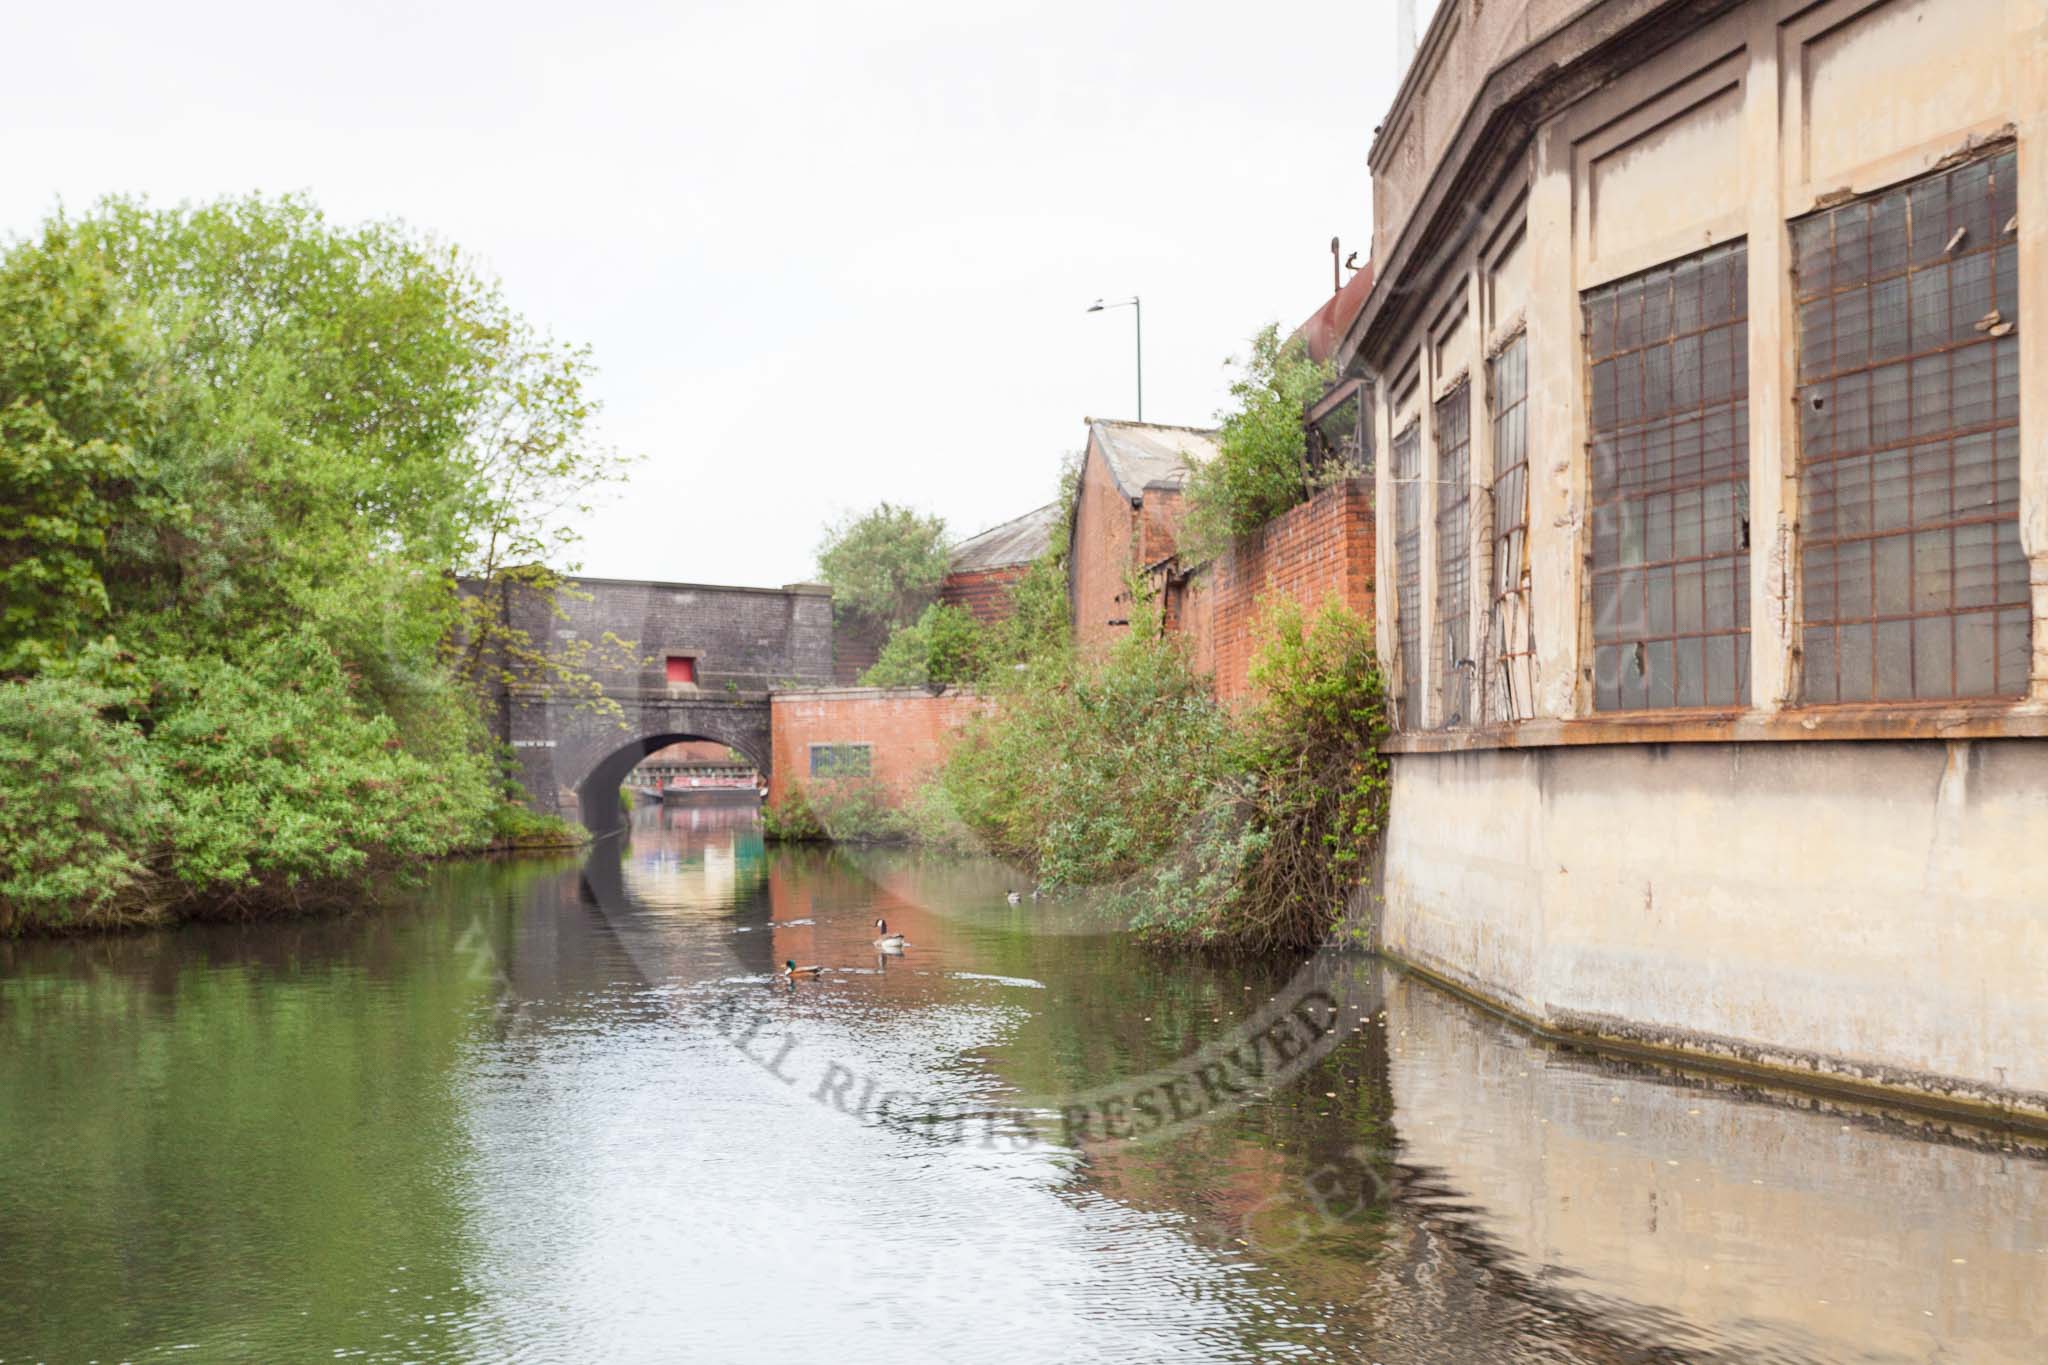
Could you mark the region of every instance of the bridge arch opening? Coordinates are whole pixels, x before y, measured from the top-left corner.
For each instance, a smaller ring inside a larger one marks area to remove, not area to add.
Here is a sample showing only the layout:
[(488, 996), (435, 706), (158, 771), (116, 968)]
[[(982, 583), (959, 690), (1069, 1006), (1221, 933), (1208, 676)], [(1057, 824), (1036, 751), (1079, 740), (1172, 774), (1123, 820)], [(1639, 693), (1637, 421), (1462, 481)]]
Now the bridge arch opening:
[(740, 754), (765, 779), (769, 771), (769, 755), (755, 750), (761, 746), (726, 736), (674, 729), (629, 738), (596, 759), (575, 787), (581, 823), (594, 834), (615, 832), (624, 826), (620, 792), (623, 781), (648, 756), (676, 744), (694, 741), (714, 743)]

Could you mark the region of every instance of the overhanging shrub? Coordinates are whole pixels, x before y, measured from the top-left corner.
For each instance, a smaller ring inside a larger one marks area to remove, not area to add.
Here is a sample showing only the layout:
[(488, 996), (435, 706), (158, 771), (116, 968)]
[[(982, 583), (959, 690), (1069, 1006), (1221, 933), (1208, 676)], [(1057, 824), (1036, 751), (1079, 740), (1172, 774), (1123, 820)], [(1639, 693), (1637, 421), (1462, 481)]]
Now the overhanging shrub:
[(1303, 420), (1307, 405), (1320, 396), (1331, 371), (1327, 363), (1312, 361), (1300, 340), (1283, 341), (1272, 324), (1255, 334), (1238, 378), (1229, 386), (1234, 407), (1221, 415), (1217, 457), (1193, 470), (1186, 489), (1187, 513), (1178, 537), (1182, 562), (1201, 563), (1306, 498), (1312, 490)]
[(41, 677), (0, 683), (0, 934), (32, 925), (58, 927), (105, 918), (124, 905), (133, 913), (140, 890), (146, 889), (170, 816), (139, 727), (110, 716), (120, 698), (113, 689), (69, 677)]
[(902, 842), (912, 837), (912, 820), (892, 802), (889, 792), (871, 777), (843, 777), (817, 780), (807, 785), (794, 783), (781, 801), (763, 809), (763, 837), (771, 842), (834, 842), (851, 843)]
[(1263, 644), (1250, 673), (1260, 699), (1239, 719), (1215, 704), (1177, 639), (1161, 637), (1141, 609), (1130, 633), (1098, 663), (1058, 655), (1035, 660), (1021, 682), (1000, 695), (998, 711), (970, 725), (925, 804), (957, 818), (994, 854), (1023, 863), (1049, 886), (1106, 886), (1106, 901), (1143, 939), (1159, 945), (1250, 952), (1315, 946), (1327, 937), (1368, 866), (1386, 818), (1385, 702), (1369, 622), (1333, 601), (1312, 613), (1281, 599), (1264, 614)]

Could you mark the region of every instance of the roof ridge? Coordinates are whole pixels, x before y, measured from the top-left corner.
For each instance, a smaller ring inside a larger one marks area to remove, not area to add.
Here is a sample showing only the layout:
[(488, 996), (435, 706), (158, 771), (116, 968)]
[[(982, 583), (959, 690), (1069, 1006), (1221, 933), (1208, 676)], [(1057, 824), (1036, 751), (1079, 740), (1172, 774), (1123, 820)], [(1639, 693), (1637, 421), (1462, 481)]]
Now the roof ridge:
[(995, 524), (955, 542), (951, 549), (958, 549), (991, 534), (1057, 507), (1059, 500), (1054, 500)]
[(1129, 419), (1091, 418), (1086, 419), (1090, 425), (1100, 425), (1189, 432), (1201, 434), (1210, 434), (1220, 431), (1220, 427), (1203, 427), (1185, 424), (1146, 422)]

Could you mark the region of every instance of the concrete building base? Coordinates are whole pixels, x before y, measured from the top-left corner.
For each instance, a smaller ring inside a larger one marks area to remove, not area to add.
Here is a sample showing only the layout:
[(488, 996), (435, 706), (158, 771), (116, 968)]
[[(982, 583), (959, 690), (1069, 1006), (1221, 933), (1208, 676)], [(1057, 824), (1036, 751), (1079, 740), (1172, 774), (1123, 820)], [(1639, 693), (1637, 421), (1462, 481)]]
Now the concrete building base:
[(1626, 745), (1396, 754), (1378, 939), (1382, 951), (1553, 1036), (2001, 1122), (2048, 1123), (2048, 744), (2027, 740), (1972, 741)]

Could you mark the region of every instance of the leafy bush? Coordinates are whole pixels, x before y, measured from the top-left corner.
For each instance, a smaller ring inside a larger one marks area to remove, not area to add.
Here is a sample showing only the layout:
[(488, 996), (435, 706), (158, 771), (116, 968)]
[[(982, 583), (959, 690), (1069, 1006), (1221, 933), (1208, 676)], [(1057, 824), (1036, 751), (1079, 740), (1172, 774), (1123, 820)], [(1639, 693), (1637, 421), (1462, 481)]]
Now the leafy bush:
[(1326, 938), (1368, 865), (1383, 828), (1387, 796), (1384, 697), (1368, 621), (1332, 602), (1311, 614), (1285, 598), (1268, 607), (1251, 676), (1260, 696), (1248, 714), (1236, 719), (1213, 701), (1175, 638), (1162, 638), (1141, 608), (1130, 632), (1097, 664), (1055, 654), (1035, 660), (1021, 683), (999, 693), (999, 710), (971, 725), (912, 818), (919, 837), (955, 841), (962, 827), (994, 854), (1023, 862), (1050, 886), (1107, 886), (1106, 902), (1145, 940), (1160, 945), (1249, 952), (1313, 946)]
[(121, 698), (114, 689), (61, 676), (0, 682), (0, 934), (31, 924), (56, 927), (106, 917), (117, 906), (130, 905), (152, 875), (150, 863), (169, 825), (169, 816), (141, 732), (134, 724), (109, 717)]
[(490, 849), (502, 851), (529, 849), (563, 849), (579, 847), (589, 841), (589, 833), (580, 825), (557, 816), (534, 811), (515, 800), (508, 799), (498, 803), (491, 812)]
[(410, 749), (392, 717), (366, 706), (336, 656), (309, 629), (268, 642), (234, 660), (205, 656), (157, 663), (150, 750), (164, 776), (173, 818), (171, 871), (186, 887), (247, 890), (357, 877), (370, 865), (407, 863), (486, 843), (498, 793), (484, 759), (448, 767)]
[(895, 805), (886, 789), (872, 778), (848, 776), (793, 785), (782, 801), (763, 809), (763, 834), (769, 842), (824, 842), (861, 843), (905, 841), (912, 836), (912, 821)]
[(983, 628), (971, 613), (951, 604), (933, 603), (911, 624), (898, 629), (888, 640), (875, 663), (861, 676), (865, 686), (907, 686), (971, 684), (981, 675), (988, 642)]
[(805, 788), (799, 784), (793, 784), (782, 800), (764, 805), (761, 813), (764, 841), (792, 843), (823, 842), (827, 837), (824, 827), (811, 806)]
[(1152, 865), (1174, 844), (1210, 789), (1232, 771), (1233, 737), (1227, 715), (1211, 699), (1204, 678), (1194, 672), (1178, 639), (1161, 635), (1142, 607), (1130, 630), (1099, 662), (1078, 660), (1065, 653), (1042, 656), (999, 694), (997, 711), (968, 725), (939, 779), (960, 820), (995, 854), (1024, 861), (1049, 884), (1093, 884), (1125, 878)]
[(909, 840), (923, 848), (962, 854), (982, 854), (987, 851), (980, 839), (961, 817), (942, 781), (934, 780), (925, 783), (902, 809)]
[(102, 648), (82, 653), (75, 669), (0, 686), (0, 929), (106, 924), (194, 912), (229, 913), (343, 891), (374, 869), (399, 867), (492, 842), (508, 823), (531, 839), (544, 817), (509, 813), (489, 754), (451, 750), (479, 738), (453, 685), (410, 701), (411, 730), (365, 699), (363, 687), (309, 626), (229, 656), (130, 658)]
[(1388, 733), (1383, 679), (1378, 668), (1370, 622), (1332, 600), (1311, 615), (1289, 598), (1270, 603), (1262, 621), (1264, 642), (1249, 671), (1260, 698), (1241, 726), (1242, 779), (1216, 789), (1183, 850), (1134, 901), (1133, 928), (1157, 941), (1252, 951), (1319, 944), (1340, 917), (1352, 890), (1365, 876), (1384, 830), (1389, 790), (1387, 762), (1378, 750)]
[(1221, 414), (1217, 457), (1193, 470), (1186, 489), (1187, 513), (1178, 537), (1182, 560), (1193, 564), (1215, 556), (1235, 538), (1251, 533), (1273, 517), (1304, 500), (1311, 491), (1304, 421), (1307, 405), (1320, 397), (1331, 372), (1327, 363), (1312, 361), (1300, 340), (1281, 341), (1275, 325), (1268, 325), (1255, 335), (1240, 375), (1229, 387), (1235, 407)]
[(1009, 591), (1009, 613), (994, 627), (990, 653), (995, 660), (1013, 664), (1064, 651), (1071, 643), (1071, 624), (1065, 529), (1056, 528), (1057, 539), (1047, 553), (1035, 560)]
[(1056, 502), (1057, 512), (1044, 549), (1008, 591), (1008, 612), (987, 629), (984, 669), (1011, 668), (1038, 659), (1063, 654), (1071, 645), (1068, 551), (1081, 470), (1081, 458), (1077, 453), (1063, 459)]

